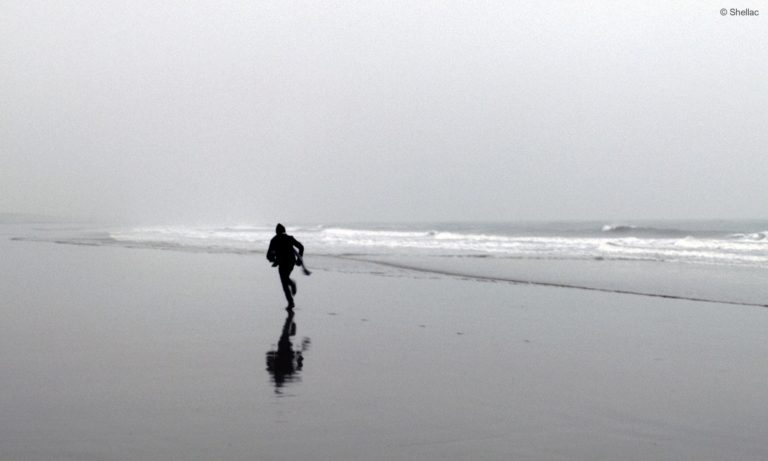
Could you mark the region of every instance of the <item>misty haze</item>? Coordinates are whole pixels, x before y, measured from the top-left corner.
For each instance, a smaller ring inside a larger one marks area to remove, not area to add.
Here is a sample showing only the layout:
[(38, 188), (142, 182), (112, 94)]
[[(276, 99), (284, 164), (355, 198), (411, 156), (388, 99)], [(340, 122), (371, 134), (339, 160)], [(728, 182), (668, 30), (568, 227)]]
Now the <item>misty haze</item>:
[(768, 7), (702, 2), (349, 2), (6, 0), (0, 6), (0, 392), (0, 460), (437, 460), (768, 459), (766, 332), (768, 328), (768, 180), (768, 83)]

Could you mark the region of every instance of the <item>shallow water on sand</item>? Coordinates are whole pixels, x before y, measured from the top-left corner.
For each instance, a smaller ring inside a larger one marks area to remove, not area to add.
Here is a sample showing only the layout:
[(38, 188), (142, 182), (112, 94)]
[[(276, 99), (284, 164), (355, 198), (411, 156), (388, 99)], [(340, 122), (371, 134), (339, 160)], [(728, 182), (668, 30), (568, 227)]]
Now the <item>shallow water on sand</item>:
[(0, 365), (3, 371), (0, 399), (0, 458), (10, 460), (263, 459), (267, 460), (358, 459), (767, 459), (768, 414), (764, 391), (768, 367), (763, 359), (768, 316), (766, 309), (462, 279), (387, 267), (372, 269), (360, 261), (319, 263), (311, 278), (293, 274), (299, 285), (298, 306), (292, 319), (284, 311), (277, 275), (259, 255), (249, 257), (2, 241), (0, 284), (4, 300), (0, 315)]

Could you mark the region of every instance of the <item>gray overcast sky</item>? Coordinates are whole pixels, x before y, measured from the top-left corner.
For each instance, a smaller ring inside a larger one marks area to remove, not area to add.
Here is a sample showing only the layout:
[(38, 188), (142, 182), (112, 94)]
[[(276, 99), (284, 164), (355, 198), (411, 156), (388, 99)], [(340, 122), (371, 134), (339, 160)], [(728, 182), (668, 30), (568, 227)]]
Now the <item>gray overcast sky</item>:
[[(768, 196), (768, 7), (763, 2), (689, 1), (516, 2), (392, 1), (311, 2), (86, 0), (74, 1), (1, 0), (0, 5), (0, 210), (159, 222), (305, 222), (356, 221), (766, 217), (765, 201)], [(758, 17), (722, 17), (720, 7), (763, 7)]]

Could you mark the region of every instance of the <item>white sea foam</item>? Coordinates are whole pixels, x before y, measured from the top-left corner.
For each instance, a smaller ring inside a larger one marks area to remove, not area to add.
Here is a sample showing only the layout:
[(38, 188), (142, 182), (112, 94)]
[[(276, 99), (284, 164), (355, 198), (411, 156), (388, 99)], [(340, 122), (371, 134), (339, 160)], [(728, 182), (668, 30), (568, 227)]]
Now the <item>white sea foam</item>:
[(747, 233), (738, 233), (729, 235), (731, 238), (739, 240), (756, 241), (768, 242), (768, 231), (759, 231), (761, 232)]
[[(768, 240), (763, 233), (735, 234), (719, 238), (702, 238), (689, 236), (652, 238), (622, 234), (614, 236), (591, 236), (587, 235), (565, 236), (507, 235), (484, 232), (459, 232), (450, 230), (371, 229), (314, 226), (287, 229), (314, 252), (328, 254), (359, 253), (372, 254), (419, 254), (441, 256), (461, 256), (482, 255), (500, 257), (552, 259), (626, 259), (768, 267)], [(113, 243), (134, 246), (163, 247), (207, 251), (239, 251), (243, 252), (264, 251), (274, 233), (272, 227), (243, 225), (222, 228), (174, 227), (148, 227), (111, 231), (110, 236)]]
[[(455, 257), (476, 256), (503, 258), (633, 260), (692, 263), (768, 268), (768, 231), (758, 231), (754, 224), (747, 232), (720, 232), (709, 229), (675, 229), (663, 226), (596, 226), (590, 231), (581, 224), (572, 231), (560, 224), (544, 229), (489, 224), (464, 227), (437, 224), (429, 227), (421, 226), (346, 227), (318, 225), (288, 228), (288, 233), (295, 235), (311, 253), (335, 255), (346, 254), (451, 256)], [(34, 235), (34, 239), (47, 239), (59, 242), (93, 245), (115, 245), (131, 247), (193, 251), (249, 253), (265, 251), (274, 233), (273, 226), (242, 224), (233, 226), (204, 227), (198, 226), (166, 226), (111, 229), (99, 231), (83, 230), (79, 235), (53, 236)]]

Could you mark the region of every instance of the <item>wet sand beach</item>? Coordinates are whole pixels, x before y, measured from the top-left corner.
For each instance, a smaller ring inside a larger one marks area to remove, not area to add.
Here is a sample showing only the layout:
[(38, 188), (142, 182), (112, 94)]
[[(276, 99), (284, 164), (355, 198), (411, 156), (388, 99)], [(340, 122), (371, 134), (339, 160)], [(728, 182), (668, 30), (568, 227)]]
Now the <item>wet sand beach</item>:
[(768, 309), (476, 280), (385, 267), (360, 269), (367, 263), (315, 258), (312, 277), (293, 272), (299, 288), (294, 318), (288, 320), (277, 275), (260, 254), (246, 256), (2, 241), (0, 329), (0, 459), (11, 461), (58, 460), (436, 460), (440, 459), (603, 460), (762, 460), (768, 458), (768, 362)]

